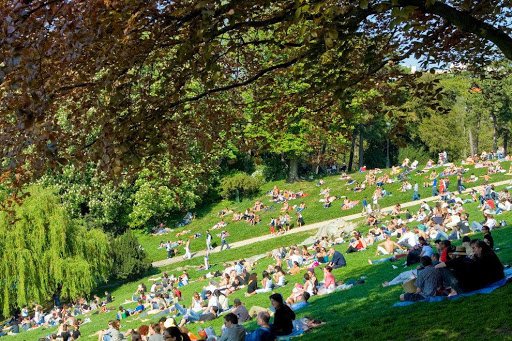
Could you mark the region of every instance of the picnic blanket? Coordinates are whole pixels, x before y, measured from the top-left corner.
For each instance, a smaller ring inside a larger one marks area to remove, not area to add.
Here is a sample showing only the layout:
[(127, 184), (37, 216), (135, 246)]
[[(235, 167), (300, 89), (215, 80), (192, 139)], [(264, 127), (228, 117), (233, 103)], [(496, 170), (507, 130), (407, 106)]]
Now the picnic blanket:
[[(483, 288), (477, 290), (448, 297), (449, 296), (440, 296), (430, 297), (422, 301), (417, 301), (420, 302), (438, 302), (443, 301), (448, 299), (453, 300), (464, 297), (472, 296), (478, 294), (490, 294), (495, 290), (503, 286), (512, 280), (512, 267), (504, 270), (505, 277), (501, 280), (491, 284)], [(406, 301), (402, 302), (396, 302), (392, 307), (400, 307), (412, 305), (417, 302)]]

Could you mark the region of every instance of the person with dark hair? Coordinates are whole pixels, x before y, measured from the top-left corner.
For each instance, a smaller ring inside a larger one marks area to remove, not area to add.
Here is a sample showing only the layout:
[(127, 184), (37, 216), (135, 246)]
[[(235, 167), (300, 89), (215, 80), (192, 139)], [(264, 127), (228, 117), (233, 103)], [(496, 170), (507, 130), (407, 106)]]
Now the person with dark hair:
[(451, 242), (448, 240), (442, 240), (439, 242), (440, 252), (440, 261), (442, 262), (446, 262), (448, 259), (448, 254), (451, 250)]
[(494, 248), (494, 240), (491, 234), (490, 229), (488, 226), (484, 225), (482, 228), (482, 232), (484, 233), (483, 240), (483, 241), (487, 243), (491, 249), (492, 251)]
[(486, 242), (479, 240), (472, 244), (472, 248), (474, 253), (474, 259), (475, 263), (474, 266), (475, 278), (477, 278), (479, 282), (479, 287), (481, 288), (498, 281), (504, 278), (504, 268), (502, 263), (494, 252)]
[(271, 329), (269, 324), (270, 320), (270, 316), (268, 312), (261, 311), (257, 315), (257, 322), (260, 327), (251, 333), (247, 335), (245, 341), (272, 341), (276, 339), (271, 333)]
[(442, 279), (438, 270), (432, 266), (432, 261), (430, 257), (423, 256), (420, 260), (423, 269), (418, 269), (418, 276), (416, 280), (415, 285), (417, 289), (415, 293), (407, 293), (400, 295), (400, 301), (417, 301), (424, 300), (429, 297), (435, 296), (438, 289), (442, 283)]
[(301, 296), (301, 301), (295, 303), (291, 305), (290, 306), (290, 307), (294, 312), (302, 309), (308, 306), (309, 305), (308, 301), (310, 297), (310, 295), (308, 292), (304, 292)]
[(255, 273), (251, 273), (249, 277), (249, 280), (247, 286), (247, 291), (246, 296), (251, 295), (258, 289), (257, 274)]
[(243, 323), (250, 319), (250, 316), (247, 309), (237, 297), (235, 300), (234, 298), (233, 305), (234, 305), (231, 311), (233, 313), (238, 317), (239, 322)]
[(163, 334), (164, 338), (165, 341), (190, 341), (190, 336), (189, 338), (188, 334), (184, 333), (177, 327), (168, 327), (170, 328), (166, 328)]
[(142, 337), (140, 333), (137, 330), (133, 329), (129, 332), (129, 333), (131, 337), (131, 341), (142, 341)]
[(295, 314), (290, 307), (285, 304), (284, 303), (282, 295), (278, 293), (270, 295), (270, 301), (275, 310), (274, 317), (274, 323), (270, 326), (271, 328), (272, 335), (279, 336), (291, 334), (293, 330), (293, 320), (295, 320)]
[(161, 333), (161, 327), (159, 323), (155, 323), (155, 324), (150, 325), (148, 341), (164, 341), (164, 338), (162, 334)]
[(224, 316), (224, 323), (225, 327), (222, 332), (222, 335), (216, 341), (244, 341), (246, 332), (243, 326), (238, 324), (238, 317), (233, 313), (229, 313)]
[(340, 252), (335, 250), (334, 248), (330, 248), (329, 253), (328, 251), (328, 256), (332, 257), (328, 265), (335, 269), (346, 266), (346, 261), (344, 257)]

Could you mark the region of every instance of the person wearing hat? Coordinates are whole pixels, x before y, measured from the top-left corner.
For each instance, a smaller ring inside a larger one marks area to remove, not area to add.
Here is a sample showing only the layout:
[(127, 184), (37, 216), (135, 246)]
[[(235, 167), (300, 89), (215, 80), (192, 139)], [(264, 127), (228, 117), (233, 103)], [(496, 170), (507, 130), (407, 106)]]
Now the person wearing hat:
[(239, 323), (243, 323), (249, 320), (250, 318), (249, 313), (246, 307), (244, 306), (239, 298), (235, 298), (233, 302), (234, 307), (232, 308), (231, 313), (235, 314), (237, 316)]
[(419, 259), (422, 265), (422, 269), (418, 268), (418, 275), (415, 284), (416, 288), (416, 292), (412, 293), (405, 293), (400, 295), (400, 301), (419, 301), (427, 299), (425, 298), (436, 296), (437, 290), (440, 286), (442, 282), (441, 276), (439, 270), (433, 267), (431, 258), (426, 256)]
[(449, 252), (449, 259), (436, 265), (435, 267), (440, 270), (443, 280), (443, 287), (451, 289), (449, 296), (457, 295), (458, 293), (470, 291), (476, 289), (475, 275), (473, 272), (473, 261), (467, 256), (466, 247), (461, 245), (456, 247), (454, 251)]

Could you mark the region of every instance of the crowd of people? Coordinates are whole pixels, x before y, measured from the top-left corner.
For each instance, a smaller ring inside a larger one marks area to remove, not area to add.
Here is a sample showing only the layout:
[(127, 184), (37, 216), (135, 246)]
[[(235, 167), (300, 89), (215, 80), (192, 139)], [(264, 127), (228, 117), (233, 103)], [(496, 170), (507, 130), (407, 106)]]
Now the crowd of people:
[[(426, 174), (425, 186), (431, 186), (440, 199), (432, 207), (425, 201), (420, 202), (417, 212), (405, 211), (399, 203), (389, 212), (382, 212), (378, 204), (379, 199), (390, 194), (385, 188), (386, 183), (401, 182), (401, 191), (413, 191), (417, 201), (418, 184), (408, 183), (407, 174), (412, 171), (425, 172), (417, 169), (418, 163), (405, 161), (389, 175), (377, 169), (368, 171), (363, 182), (355, 182), (346, 173), (341, 176), (354, 191), (367, 191), (374, 187), (371, 203), (365, 198), (361, 203), (369, 231), (365, 234), (355, 231), (349, 236), (348, 247), (345, 253), (364, 252), (369, 246), (376, 245), (376, 254), (388, 257), (369, 260), (370, 264), (404, 261), (405, 265), (421, 264), (418, 269), (406, 272), (385, 285), (408, 282), (408, 291), (400, 296), (401, 300), (416, 301), (444, 295), (451, 296), (484, 287), (504, 277), (503, 266), (494, 252), (493, 230), (502, 226), (495, 217), (503, 212), (512, 210), (512, 200), (507, 188), (497, 192), (489, 183), (462, 196), (463, 183), (473, 181), (472, 177), (464, 179), (465, 168), (449, 166), (438, 174), (435, 170)], [(103, 341), (126, 339), (151, 341), (191, 339), (186, 326), (191, 323), (209, 321), (223, 317), (224, 327), (221, 335), (214, 338), (212, 330), (201, 333), (200, 337), (221, 340), (273, 340), (277, 336), (291, 334), (294, 328), (295, 312), (308, 306), (311, 296), (329, 294), (349, 287), (342, 281), (336, 279), (333, 270), (348, 265), (343, 253), (333, 247), (348, 237), (344, 235), (337, 238), (323, 238), (309, 246), (282, 247), (271, 252), (275, 262), (260, 273), (253, 271), (254, 264), (240, 260), (228, 265), (222, 272), (215, 274), (201, 292), (194, 292), (191, 298), (182, 297), (181, 288), (189, 284), (190, 280), (187, 270), (176, 276), (164, 273), (162, 277), (154, 280), (149, 289), (141, 282), (132, 298), (136, 305), (134, 309), (126, 309), (120, 304), (115, 320), (110, 321), (107, 329), (99, 333), (98, 338)], [(95, 310), (106, 312), (108, 305), (113, 299), (107, 292), (104, 301), (95, 296), (89, 303), (82, 299), (71, 305), (59, 305), (44, 314), (39, 306), (29, 315), (25, 306), (12, 324), (11, 331), (41, 326), (59, 326), (57, 333), (50, 339), (75, 340), (80, 337), (80, 325), (85, 322), (75, 317)], [(290, 213), (295, 212), (298, 226), (304, 224), (302, 213), (306, 207), (305, 202), (292, 206), (289, 201), (304, 197), (306, 193), (285, 191), (275, 187), (269, 194), (275, 204), (281, 204), (280, 214), (269, 223), (271, 234), (286, 231), (292, 225)], [(252, 224), (258, 223), (257, 212), (270, 208), (258, 200), (251, 209), (239, 214), (227, 208), (218, 213), (222, 220), (211, 229), (221, 229), (226, 226), (225, 217), (231, 214)], [(244, 290), (246, 296), (268, 294), (270, 307), (246, 307), (239, 298), (231, 300), (231, 294)], [(121, 333), (119, 322), (131, 316), (148, 317), (159, 322)], [(186, 259), (191, 257), (190, 238), (184, 241), (161, 242), (171, 258), (177, 248), (184, 247)], [(464, 205), (473, 202), (478, 203), (482, 216), (470, 221)], [(329, 207), (336, 198), (329, 188), (321, 188), (320, 193), (324, 207)], [(259, 328), (248, 333), (241, 324), (255, 317)], [(222, 249), (229, 247), (227, 230), (218, 234)], [(492, 160), (479, 161), (495, 172), (503, 171)], [(213, 250), (212, 235), (208, 229), (205, 234), (207, 251)], [(291, 287), (291, 294), (286, 297), (274, 292), (278, 287)], [(352, 208), (360, 203), (345, 198), (341, 209)], [(448, 176), (457, 175), (457, 188), (451, 192)], [(469, 233), (484, 232), (482, 240), (470, 239)], [(300, 280), (295, 283), (288, 280), (295, 275), (300, 275)], [(455, 247), (451, 243), (460, 239), (462, 245)], [(210, 269), (205, 260), (204, 270)]]

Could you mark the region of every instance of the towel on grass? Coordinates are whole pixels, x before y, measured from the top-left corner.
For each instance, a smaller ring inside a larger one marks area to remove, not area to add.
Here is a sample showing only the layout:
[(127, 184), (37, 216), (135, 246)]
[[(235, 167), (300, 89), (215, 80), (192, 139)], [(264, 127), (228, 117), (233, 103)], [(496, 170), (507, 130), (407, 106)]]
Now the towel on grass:
[[(452, 300), (464, 297), (472, 296), (478, 294), (490, 294), (495, 290), (503, 286), (512, 279), (512, 267), (504, 270), (505, 277), (501, 280), (491, 284), (483, 288), (477, 290), (448, 297), (449, 296), (440, 296), (430, 297), (422, 301), (416, 301), (419, 302), (439, 302), (448, 299)], [(417, 302), (405, 301), (396, 302), (393, 306), (396, 307), (401, 307), (411, 305)]]

